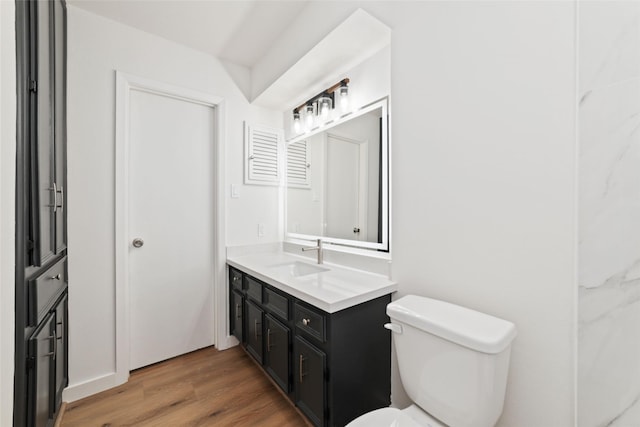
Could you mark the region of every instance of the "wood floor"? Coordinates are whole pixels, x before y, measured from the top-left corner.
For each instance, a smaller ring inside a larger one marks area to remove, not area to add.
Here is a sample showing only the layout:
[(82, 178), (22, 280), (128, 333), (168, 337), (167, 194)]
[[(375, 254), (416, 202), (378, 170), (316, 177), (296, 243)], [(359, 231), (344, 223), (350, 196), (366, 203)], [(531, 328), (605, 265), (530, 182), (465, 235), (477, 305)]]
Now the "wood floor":
[(308, 426), (307, 422), (239, 346), (222, 352), (210, 347), (132, 372), (129, 381), (123, 385), (69, 404), (62, 419), (62, 427), (162, 426), (276, 426), (287, 427)]

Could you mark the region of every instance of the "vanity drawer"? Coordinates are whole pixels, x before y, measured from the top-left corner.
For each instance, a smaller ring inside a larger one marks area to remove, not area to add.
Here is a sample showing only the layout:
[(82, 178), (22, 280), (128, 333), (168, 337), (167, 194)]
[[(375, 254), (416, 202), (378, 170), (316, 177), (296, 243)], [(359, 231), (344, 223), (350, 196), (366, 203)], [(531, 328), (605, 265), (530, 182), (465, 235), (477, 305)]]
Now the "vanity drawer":
[(294, 318), (296, 327), (323, 342), (326, 340), (325, 331), (325, 317), (322, 313), (302, 305), (296, 303), (294, 309)]
[(231, 285), (232, 283), (233, 288), (239, 291), (242, 291), (242, 273), (239, 271), (231, 267), (229, 267), (229, 278)]
[(289, 320), (289, 302), (288, 298), (273, 290), (269, 288), (265, 288), (264, 299), (263, 305), (267, 308), (273, 313), (285, 320)]
[(50, 307), (65, 289), (67, 281), (66, 272), (66, 256), (51, 267), (38, 277), (29, 281), (28, 290), (28, 299), (29, 303), (28, 312), (29, 324), (33, 326), (37, 325), (49, 311)]
[(246, 276), (245, 279), (246, 283), (247, 295), (252, 299), (257, 302), (262, 303), (262, 284), (256, 280), (250, 277)]

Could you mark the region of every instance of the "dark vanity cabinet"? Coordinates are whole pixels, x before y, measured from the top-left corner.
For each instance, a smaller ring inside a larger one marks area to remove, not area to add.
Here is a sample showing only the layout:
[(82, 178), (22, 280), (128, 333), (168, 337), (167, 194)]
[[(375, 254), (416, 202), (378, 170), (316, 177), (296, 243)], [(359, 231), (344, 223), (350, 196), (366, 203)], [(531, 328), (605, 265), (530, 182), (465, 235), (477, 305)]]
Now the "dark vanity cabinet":
[[(230, 293), (230, 332), (235, 335), (247, 351), (300, 410), (316, 426), (343, 426), (360, 415), (375, 409), (390, 406), (391, 335), (383, 326), (389, 319), (386, 313), (386, 306), (391, 300), (391, 295), (386, 295), (334, 313), (328, 313), (230, 266), (229, 271)], [(244, 301), (244, 310), (237, 309), (240, 301)]]
[(53, 426), (62, 401), (62, 393), (68, 382), (68, 299), (66, 184), (66, 7), (64, 0), (40, 1), (16, 1), (17, 152), (16, 157), (16, 241), (14, 409), (13, 420), (14, 426)]
[(294, 346), (295, 368), (295, 403), (308, 418), (316, 425), (320, 426), (325, 425), (325, 411), (327, 391), (325, 381), (325, 376), (327, 371), (326, 360), (326, 354), (303, 338), (296, 336)]
[(265, 314), (265, 356), (264, 365), (265, 369), (276, 383), (287, 393), (290, 391), (291, 356), (290, 351), (291, 335), (290, 330), (287, 326), (270, 314)]
[(263, 312), (261, 308), (250, 300), (245, 301), (246, 325), (246, 329), (247, 331), (245, 343), (246, 350), (261, 364), (263, 360), (263, 332), (262, 334), (263, 326)]

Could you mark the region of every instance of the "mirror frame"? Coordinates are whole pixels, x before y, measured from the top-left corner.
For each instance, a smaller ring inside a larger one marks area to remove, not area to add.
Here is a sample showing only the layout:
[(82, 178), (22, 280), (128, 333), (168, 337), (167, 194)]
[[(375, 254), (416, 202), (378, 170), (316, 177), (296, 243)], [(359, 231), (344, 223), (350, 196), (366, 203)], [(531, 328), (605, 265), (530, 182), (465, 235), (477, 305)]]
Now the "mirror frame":
[(284, 149), (285, 165), (287, 160), (287, 146), (308, 138), (321, 132), (327, 131), (339, 125), (368, 113), (379, 108), (382, 108), (382, 117), (386, 117), (386, 120), (382, 120), (382, 130), (381, 149), (382, 155), (381, 164), (387, 166), (381, 168), (382, 196), (380, 202), (382, 206), (382, 242), (374, 242), (345, 239), (298, 233), (287, 232), (288, 200), (287, 194), (288, 186), (286, 172), (286, 165), (284, 169), (284, 219), (285, 241), (302, 240), (315, 240), (320, 239), (325, 243), (349, 247), (389, 252), (390, 221), (389, 208), (390, 184), (389, 180), (390, 168), (390, 157), (389, 130), (390, 120), (388, 104), (388, 96), (382, 99), (366, 105), (355, 111), (341, 116), (307, 132), (296, 136), (286, 141)]

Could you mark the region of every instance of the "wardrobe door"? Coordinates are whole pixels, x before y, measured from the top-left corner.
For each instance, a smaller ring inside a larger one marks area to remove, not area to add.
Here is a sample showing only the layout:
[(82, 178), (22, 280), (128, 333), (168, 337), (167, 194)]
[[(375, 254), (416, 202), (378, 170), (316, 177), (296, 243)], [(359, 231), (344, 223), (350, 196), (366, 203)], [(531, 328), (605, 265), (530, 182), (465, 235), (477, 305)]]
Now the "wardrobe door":
[(37, 266), (43, 265), (55, 255), (55, 222), (58, 193), (55, 183), (54, 142), (54, 85), (53, 70), (55, 66), (52, 61), (53, 40), (51, 36), (53, 28), (53, 3), (46, 1), (31, 2), (31, 10), (37, 23), (32, 51), (36, 53), (31, 63), (30, 91), (33, 106), (30, 120), (33, 124), (30, 140), (31, 151), (30, 180), (30, 202), (32, 207), (31, 222), (31, 239), (34, 243), (32, 263)]
[(55, 252), (60, 254), (66, 247), (66, 191), (66, 92), (66, 14), (64, 1), (56, 0), (49, 6), (53, 8), (53, 32), (54, 56), (53, 60), (55, 109), (54, 114), (54, 162), (55, 170), (54, 174), (56, 186), (55, 230)]
[(28, 425), (36, 427), (45, 427), (53, 424), (54, 402), (53, 377), (54, 379), (54, 365), (56, 357), (56, 350), (57, 344), (55, 328), (55, 317), (53, 313), (50, 313), (39, 328), (29, 340), (29, 352), (32, 363), (31, 374), (29, 379), (28, 404), (29, 420)]
[(54, 406), (56, 413), (62, 402), (62, 393), (68, 382), (68, 341), (67, 337), (68, 333), (68, 304), (66, 293), (59, 301), (55, 308), (55, 317), (56, 321), (55, 328), (55, 335), (57, 342), (55, 346), (56, 351), (55, 362), (55, 395)]

